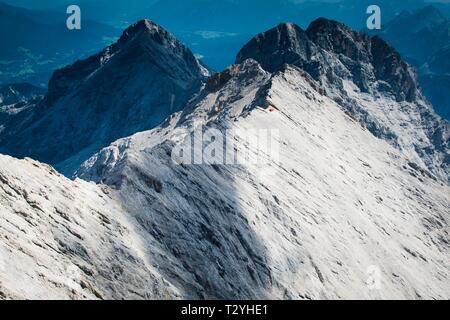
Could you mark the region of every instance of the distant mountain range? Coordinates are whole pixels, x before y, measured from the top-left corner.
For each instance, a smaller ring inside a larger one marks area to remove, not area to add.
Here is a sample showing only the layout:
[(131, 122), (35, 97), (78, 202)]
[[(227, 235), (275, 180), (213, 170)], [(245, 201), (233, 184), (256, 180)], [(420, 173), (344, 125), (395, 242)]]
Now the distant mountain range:
[(31, 10), (10, 6), (0, 2), (0, 40), (2, 44), (0, 48), (0, 83), (29, 82), (35, 85), (46, 86), (49, 78), (54, 70), (70, 63), (82, 57), (96, 52), (115, 39), (121, 33), (114, 28), (107, 25), (83, 19), (82, 30), (69, 31), (66, 26), (66, 15), (65, 10), (60, 12), (51, 10), (41, 11)]
[(404, 57), (408, 62), (415, 66), (418, 71), (422, 88), (425, 95), (433, 105), (438, 113), (444, 117), (450, 120), (450, 19), (434, 6), (429, 6), (415, 11), (404, 11), (387, 24), (378, 32), (370, 32), (370, 34), (377, 34), (394, 46)]
[[(10, 4), (35, 9), (41, 8), (46, 11), (58, 12), (60, 18), (64, 18), (67, 5), (72, 4), (80, 5), (84, 19), (95, 21), (122, 29), (140, 19), (150, 19), (157, 22), (172, 32), (209, 66), (216, 71), (221, 71), (231, 64), (240, 48), (257, 33), (281, 22), (293, 22), (304, 28), (312, 21), (320, 17), (324, 17), (342, 22), (358, 30), (365, 27), (367, 18), (366, 9), (373, 2), (368, 0), (315, 1), (275, 0), (258, 1), (254, 0), (192, 0), (188, 1), (180, 0), (132, 0), (128, 1), (86, 0), (68, 1), (64, 0), (50, 1), (10, 0)], [(381, 7), (383, 15), (383, 21), (387, 22), (406, 9), (413, 10), (424, 7), (429, 2), (422, 0), (383, 0), (376, 3)], [(29, 73), (45, 67), (42, 63), (38, 66), (30, 67), (28, 63), (13, 68), (24, 73)], [(450, 4), (434, 2), (435, 6), (450, 16)], [(17, 80), (25, 81), (24, 76), (19, 76)], [(84, 31), (95, 34), (95, 29)], [(109, 32), (104, 35), (110, 37)], [(71, 58), (76, 60), (76, 55)], [(89, 45), (86, 49), (92, 49)], [(118, 36), (116, 32), (111, 33)]]

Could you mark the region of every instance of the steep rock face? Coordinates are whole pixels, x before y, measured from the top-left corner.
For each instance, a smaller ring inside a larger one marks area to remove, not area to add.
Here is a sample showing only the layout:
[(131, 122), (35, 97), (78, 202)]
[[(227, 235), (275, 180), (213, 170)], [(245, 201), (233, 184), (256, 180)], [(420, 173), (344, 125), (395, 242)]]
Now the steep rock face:
[(121, 137), (152, 128), (157, 125), (173, 112), (180, 110), (192, 95), (198, 91), (208, 72), (184, 45), (179, 42), (169, 33), (156, 24), (143, 19), (127, 29), (118, 42), (96, 55), (55, 72), (49, 84), (49, 89), (44, 101), (35, 108), (32, 116), (25, 114), (9, 126), (1, 136), (0, 151), (19, 157), (28, 156), (55, 165), (65, 173), (69, 173), (94, 152)]
[(380, 81), (387, 83), (391, 88), (390, 93), (394, 95), (399, 101), (412, 101), (416, 98), (418, 89), (414, 73), (395, 50), (381, 39), (377, 37), (370, 38), (366, 35), (349, 29), (344, 25), (337, 22), (325, 19), (319, 19), (311, 23), (306, 32), (310, 39), (323, 50), (337, 55), (340, 61), (352, 74), (352, 79), (359, 87), (362, 90), (370, 92), (370, 87), (373, 82)]
[(371, 37), (351, 30), (341, 23), (321, 18), (311, 23), (306, 31), (292, 24), (283, 24), (257, 36), (246, 45), (237, 56), (237, 64), (248, 58), (252, 58), (261, 63), (263, 68), (271, 72), (281, 70), (284, 64), (292, 64), (304, 70), (322, 87), (324, 93), (335, 101), (377, 137), (387, 140), (393, 145), (407, 153), (409, 157), (418, 158), (436, 175), (448, 182), (450, 161), (449, 148), (449, 123), (436, 115), (432, 108), (422, 95), (413, 69), (403, 61), (398, 53), (379, 37)]
[(0, 155), (0, 299), (160, 299), (179, 296), (148, 263), (146, 252), (141, 246), (128, 217), (114, 197), (114, 192), (105, 186), (97, 186), (80, 180), (71, 181), (59, 174), (51, 167), (29, 159), (19, 160), (6, 156)]
[(301, 28), (296, 25), (287, 23), (288, 24), (281, 24), (268, 32), (259, 34), (241, 49), (237, 56), (236, 63), (240, 63), (251, 57), (259, 62), (267, 71), (272, 72), (276, 71), (285, 64), (303, 64), (310, 60), (315, 49), (313, 45), (309, 40), (306, 34)]
[[(123, 206), (134, 218), (154, 263), (169, 282), (190, 298), (290, 298), (297, 299), (342, 298), (440, 298), (449, 296), (448, 285), (449, 274), (444, 262), (447, 255), (449, 188), (434, 178), (427, 170), (382, 140), (377, 139), (346, 113), (332, 100), (321, 94), (320, 87), (308, 74), (296, 67), (288, 66), (271, 75), (254, 61), (248, 60), (230, 68), (214, 80), (184, 111), (174, 115), (163, 126), (118, 141), (94, 156), (81, 167), (77, 174), (81, 178), (107, 184), (119, 192)], [(174, 146), (188, 141), (196, 131), (209, 129), (235, 132), (233, 150), (250, 152), (250, 159), (262, 153), (266, 161), (236, 165), (208, 164), (179, 164), (172, 159)], [(267, 151), (248, 141), (244, 132), (257, 129), (279, 129), (280, 159), (266, 158)], [(368, 286), (369, 271), (375, 269), (381, 273), (379, 289)], [(274, 112), (267, 111), (268, 105), (277, 108)]]
[(373, 58), (372, 63), (376, 78), (382, 81), (389, 83), (393, 91), (397, 93), (396, 96), (399, 102), (405, 100), (409, 102), (412, 102), (419, 98), (419, 90), (415, 72), (402, 60), (399, 53), (394, 50), (385, 41), (378, 37), (373, 37), (371, 40), (371, 53)]
[[(186, 88), (193, 85), (206, 74), (204, 69), (188, 48), (183, 45), (168, 32), (161, 27), (148, 20), (141, 20), (125, 30), (118, 42), (109, 47), (102, 52), (85, 60), (77, 62), (70, 66), (55, 72), (49, 84), (49, 92), (45, 100), (51, 104), (74, 89), (78, 89), (79, 86), (88, 87), (95, 84), (110, 90), (120, 90), (123, 83), (104, 83), (98, 80), (106, 80), (106, 76), (110, 76), (114, 68), (126, 67), (131, 71), (135, 71), (135, 67), (140, 66), (149, 68), (154, 71), (161, 71), (160, 76), (172, 78), (177, 84)], [(106, 95), (106, 92), (99, 91)]]

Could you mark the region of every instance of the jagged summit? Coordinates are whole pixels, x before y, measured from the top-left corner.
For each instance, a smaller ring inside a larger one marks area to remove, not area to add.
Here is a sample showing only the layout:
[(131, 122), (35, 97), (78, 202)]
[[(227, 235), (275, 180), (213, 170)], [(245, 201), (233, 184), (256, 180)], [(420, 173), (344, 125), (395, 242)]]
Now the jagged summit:
[(351, 59), (357, 61), (370, 62), (370, 46), (368, 45), (370, 41), (367, 35), (354, 31), (343, 24), (337, 21), (320, 18), (310, 24), (306, 31), (307, 36), (314, 44), (323, 49), (338, 54), (342, 54)]
[(290, 22), (283, 22), (274, 28), (280, 32), (280, 34), (283, 34), (287, 37), (285, 38), (289, 38), (293, 40), (295, 39), (295, 34), (299, 31), (300, 27), (294, 23)]
[(339, 79), (351, 79), (362, 91), (372, 92), (371, 88), (375, 83), (376, 89), (390, 92), (399, 101), (412, 101), (417, 97), (419, 89), (414, 72), (401, 58), (397, 51), (379, 38), (372, 38), (365, 34), (354, 31), (339, 22), (323, 18), (319, 18), (311, 23), (306, 31), (293, 24), (282, 24), (266, 32), (259, 34), (243, 47), (237, 56), (236, 62), (239, 63), (248, 58), (252, 58), (258, 61), (266, 70), (273, 72), (280, 69), (284, 63), (294, 64), (302, 68), (317, 80), (339, 86)]
[(323, 18), (318, 18), (305, 30), (293, 24), (282, 24), (258, 35), (248, 42), (237, 55), (236, 63), (241, 63), (248, 59), (254, 59), (266, 70), (272, 73), (282, 70), (286, 64), (294, 65), (307, 73), (320, 87), (319, 91), (330, 97), (349, 113), (374, 135), (387, 141), (398, 148), (409, 151), (412, 157), (420, 156), (425, 162), (427, 167), (447, 181), (449, 161), (445, 154), (449, 144), (448, 135), (449, 125), (435, 114), (432, 108), (422, 95), (415, 72), (402, 58), (396, 50), (378, 36), (371, 37), (367, 34), (355, 31), (341, 23)]
[(134, 39), (135, 38), (143, 35), (158, 36), (162, 39), (164, 38), (173, 40), (175, 42), (176, 40), (174, 36), (163, 28), (157, 24), (152, 21), (145, 19), (140, 20), (126, 28), (119, 39), (118, 44), (123, 44)]
[(320, 17), (311, 22), (307, 29), (307, 34), (312, 34), (316, 33), (323, 32), (323, 30), (334, 31), (332, 30), (339, 29), (343, 30), (345, 29), (349, 29), (346, 25), (342, 23), (335, 20), (329, 19), (322, 17)]
[(127, 35), (134, 35), (141, 32), (160, 32), (169, 33), (164, 29), (154, 22), (150, 20), (146, 19), (142, 19), (129, 26), (123, 33), (122, 37), (124, 37)]
[[(6, 259), (0, 259), (0, 298), (105, 299), (388, 299), (448, 299), (450, 273), (448, 267), (449, 187), (434, 176), (446, 170), (441, 157), (449, 150), (448, 144), (440, 149), (430, 141), (443, 138), (436, 129), (439, 124), (425, 103), (401, 101), (374, 86), (363, 92), (357, 85), (357, 70), (362, 70), (375, 79), (372, 64), (349, 58), (357, 44), (340, 47), (327, 38), (330, 31), (317, 32), (317, 39), (334, 49), (326, 50), (312, 41), (301, 28), (284, 24), (261, 36), (246, 49), (262, 60), (247, 59), (210, 78), (180, 112), (173, 113), (163, 124), (118, 140), (94, 155), (78, 169), (74, 182), (66, 179), (47, 166), (28, 159), (21, 161), (0, 155), (0, 235), (0, 252)], [(105, 132), (124, 134), (126, 129), (140, 129), (155, 109), (162, 116), (168, 107), (166, 98), (187, 75), (173, 72), (179, 64), (162, 65), (158, 49), (176, 58), (174, 51), (147, 39), (148, 32), (131, 33), (122, 49), (102, 56), (101, 64), (42, 114), (45, 122), (27, 132), (45, 136), (41, 130), (49, 130), (46, 143), (63, 149), (94, 138), (105, 142)], [(212, 145), (206, 141), (217, 142), (214, 152), (218, 163), (193, 164), (192, 159), (178, 163), (176, 145), (192, 146), (195, 154), (210, 158)], [(223, 152), (245, 154), (248, 161), (234, 164), (223, 162)], [(192, 145), (192, 137), (215, 130), (212, 136)], [(378, 289), (371, 286), (372, 270), (380, 274)], [(255, 141), (247, 134), (260, 129), (266, 134)], [(271, 62), (281, 65), (275, 73), (266, 71)], [(376, 137), (392, 138), (396, 146)], [(62, 137), (69, 140), (53, 141), (48, 137)], [(224, 144), (217, 130), (231, 143)], [(267, 145), (267, 130), (274, 139)], [(337, 31), (347, 38), (348, 32), (343, 29)]]

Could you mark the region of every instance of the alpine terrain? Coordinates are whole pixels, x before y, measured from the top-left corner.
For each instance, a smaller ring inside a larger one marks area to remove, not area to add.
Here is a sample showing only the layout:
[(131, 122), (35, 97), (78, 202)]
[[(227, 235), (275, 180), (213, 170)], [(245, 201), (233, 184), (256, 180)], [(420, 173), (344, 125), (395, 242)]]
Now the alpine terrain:
[[(88, 138), (114, 137), (135, 130), (94, 154), (74, 171), (74, 181), (62, 176), (51, 167), (28, 158), (22, 160), (0, 155), (0, 298), (133, 299), (450, 299), (449, 245), (450, 196), (449, 177), (449, 123), (437, 116), (420, 92), (414, 72), (398, 53), (381, 39), (355, 32), (335, 21), (317, 19), (305, 30), (293, 24), (282, 24), (255, 37), (241, 50), (234, 65), (205, 79), (206, 70), (175, 42), (167, 43), (166, 33), (151, 22), (141, 21), (128, 29), (117, 44), (92, 58), (56, 72), (43, 104), (35, 107), (30, 129), (16, 130), (18, 155), (39, 155), (42, 146), (52, 146), (56, 163), (66, 160), (66, 156)], [(165, 101), (168, 83), (194, 95), (168, 110), (170, 104), (162, 103), (155, 113), (139, 113), (148, 102)], [(273, 134), (269, 150), (264, 143), (254, 142), (246, 133), (264, 129)], [(164, 44), (165, 51), (151, 51), (140, 37)], [(146, 132), (150, 114), (167, 120)], [(50, 142), (26, 141), (31, 132), (47, 136)], [(228, 163), (223, 158), (245, 153), (247, 161)], [(193, 138), (204, 133), (203, 145), (191, 147)], [(157, 68), (164, 78), (155, 80), (156, 61), (163, 61)], [(187, 161), (191, 150), (195, 158), (204, 157), (199, 163)], [(9, 138), (1, 142), (3, 152), (12, 145)], [(130, 114), (119, 113), (122, 105), (129, 105)], [(60, 119), (74, 119), (66, 129)], [(95, 148), (87, 146), (82, 158)], [(217, 149), (231, 145), (223, 154)], [(119, 50), (134, 45), (135, 50)], [(180, 53), (168, 58), (167, 52)], [(118, 116), (121, 121), (107, 120)]]

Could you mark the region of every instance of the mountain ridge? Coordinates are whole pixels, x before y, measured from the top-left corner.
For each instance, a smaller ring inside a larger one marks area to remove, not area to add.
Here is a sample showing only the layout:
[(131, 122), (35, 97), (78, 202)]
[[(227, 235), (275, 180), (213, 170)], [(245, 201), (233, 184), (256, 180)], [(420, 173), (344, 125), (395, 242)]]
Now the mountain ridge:
[[(272, 72), (279, 70), (286, 64), (293, 64), (307, 72), (321, 87), (325, 94), (335, 100), (343, 109), (351, 114), (362, 126), (370, 131), (376, 136), (409, 153), (411, 157), (420, 157), (430, 171), (447, 181), (449, 177), (450, 158), (448, 154), (449, 146), (449, 122), (436, 115), (432, 107), (423, 96), (414, 70), (403, 60), (398, 52), (379, 37), (373, 37), (352, 30), (341, 23), (323, 18), (313, 21), (306, 31), (293, 24), (283, 24), (258, 35), (246, 44), (236, 58), (237, 64), (249, 58), (260, 62), (263, 68)], [(420, 136), (414, 137), (416, 129)]]

